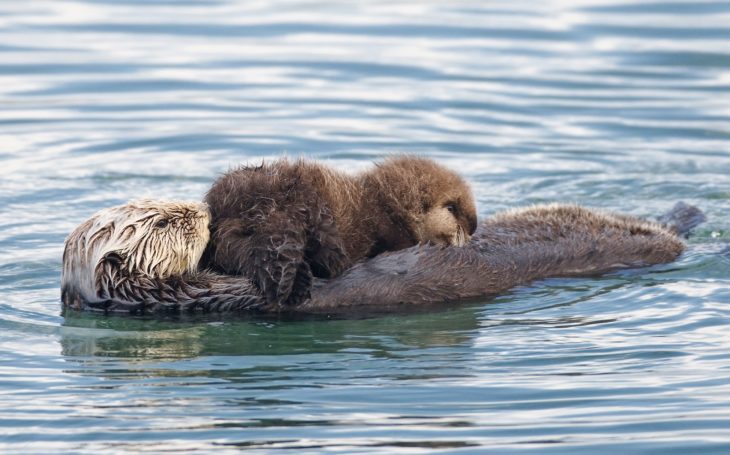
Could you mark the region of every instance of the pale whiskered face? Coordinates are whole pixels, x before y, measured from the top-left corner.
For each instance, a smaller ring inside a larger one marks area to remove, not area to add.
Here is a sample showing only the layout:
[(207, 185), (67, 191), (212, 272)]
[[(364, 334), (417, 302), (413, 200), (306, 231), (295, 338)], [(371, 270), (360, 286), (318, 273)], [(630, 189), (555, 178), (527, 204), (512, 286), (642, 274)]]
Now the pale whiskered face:
[(162, 278), (194, 271), (209, 239), (209, 230), (210, 216), (206, 205), (201, 203), (143, 201), (131, 204), (134, 209), (133, 219), (125, 223), (121, 222), (117, 241), (122, 247), (115, 253), (119, 254), (127, 268), (151, 277)]
[(441, 245), (465, 246), (476, 227), (476, 210), (469, 193), (469, 198), (452, 198), (446, 197), (436, 203), (425, 212), (421, 221), (419, 230), (420, 242)]
[(195, 270), (209, 238), (210, 215), (206, 205), (198, 202), (188, 202), (141, 200), (99, 211), (74, 231), (67, 239), (64, 253), (62, 286), (69, 284), (82, 288), (93, 285), (96, 280), (95, 275), (102, 265), (112, 265), (123, 275), (140, 275), (152, 278), (166, 278)]

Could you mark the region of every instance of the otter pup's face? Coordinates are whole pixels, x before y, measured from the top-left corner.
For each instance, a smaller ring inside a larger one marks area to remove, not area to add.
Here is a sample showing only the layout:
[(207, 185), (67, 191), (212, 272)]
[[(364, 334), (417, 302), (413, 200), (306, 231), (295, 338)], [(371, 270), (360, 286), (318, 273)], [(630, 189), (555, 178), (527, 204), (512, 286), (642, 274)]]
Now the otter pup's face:
[[(408, 242), (392, 241), (388, 247), (394, 249), (406, 247), (412, 242), (464, 246), (477, 226), (476, 210), (470, 187), (458, 174), (432, 160), (409, 155), (387, 158), (366, 175), (366, 185), (376, 188), (385, 209), (391, 213), (391, 219), (404, 220), (409, 233)], [(393, 233), (379, 234), (385, 238), (397, 238)]]
[(169, 202), (142, 200), (100, 211), (76, 229), (67, 239), (64, 253), (63, 284), (84, 287), (90, 279), (97, 283), (99, 273), (114, 273), (120, 276), (146, 276), (152, 278), (165, 278), (195, 270), (209, 238), (210, 216), (206, 204), (191, 202)]
[(476, 228), (476, 211), (469, 188), (465, 184), (460, 188), (440, 196), (425, 212), (417, 232), (420, 242), (447, 245), (464, 246)]

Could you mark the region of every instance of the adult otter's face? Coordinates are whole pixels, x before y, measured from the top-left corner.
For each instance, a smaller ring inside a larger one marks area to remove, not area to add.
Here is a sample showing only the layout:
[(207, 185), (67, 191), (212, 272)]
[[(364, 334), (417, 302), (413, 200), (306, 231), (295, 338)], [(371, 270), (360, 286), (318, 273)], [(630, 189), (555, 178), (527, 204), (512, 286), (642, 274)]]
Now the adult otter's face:
[(125, 243), (120, 251), (128, 266), (151, 277), (164, 278), (171, 276), (194, 271), (209, 239), (210, 215), (206, 204), (191, 202), (171, 202), (143, 201), (131, 205), (134, 209), (134, 222), (130, 221), (120, 232), (120, 240)]
[(194, 270), (209, 239), (210, 216), (206, 204), (194, 202), (175, 202), (142, 200), (100, 211), (74, 231), (67, 240), (64, 255), (63, 281), (74, 280), (85, 280), (103, 270), (115, 269), (121, 276), (140, 275), (155, 278), (165, 278)]
[(465, 184), (456, 191), (452, 191), (437, 200), (425, 211), (420, 227), (420, 242), (425, 243), (430, 243), (446, 245), (464, 246), (476, 228), (476, 211), (469, 188)]

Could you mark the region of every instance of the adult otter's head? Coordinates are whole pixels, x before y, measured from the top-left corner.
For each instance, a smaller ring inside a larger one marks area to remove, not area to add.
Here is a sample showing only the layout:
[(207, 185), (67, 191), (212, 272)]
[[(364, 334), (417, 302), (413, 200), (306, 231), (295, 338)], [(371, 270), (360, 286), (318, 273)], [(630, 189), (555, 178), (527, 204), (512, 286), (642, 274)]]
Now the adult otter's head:
[(201, 203), (141, 200), (99, 211), (72, 232), (66, 241), (63, 258), (62, 287), (64, 300), (107, 298), (114, 287), (135, 280), (166, 278), (195, 270), (209, 238), (209, 228), (210, 216), (206, 205)]
[(389, 158), (376, 165), (375, 169), (364, 174), (362, 178), (366, 189), (381, 206), (373, 208), (387, 211), (390, 221), (403, 231), (407, 232), (407, 236), (381, 229), (379, 234), (385, 243), (390, 243), (384, 249), (397, 249), (409, 246), (415, 243), (429, 243), (464, 246), (477, 226), (476, 210), (470, 187), (459, 175), (429, 159), (409, 155)]

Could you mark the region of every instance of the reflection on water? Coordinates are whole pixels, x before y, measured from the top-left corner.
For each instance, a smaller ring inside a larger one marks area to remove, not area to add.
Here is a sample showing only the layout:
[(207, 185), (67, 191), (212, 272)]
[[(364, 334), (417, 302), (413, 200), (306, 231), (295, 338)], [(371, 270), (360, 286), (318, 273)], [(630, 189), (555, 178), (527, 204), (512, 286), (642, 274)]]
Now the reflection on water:
[(141, 319), (118, 317), (100, 318), (96, 315), (68, 312), (64, 320), (61, 334), (62, 354), (69, 356), (91, 356), (169, 359), (216, 355), (279, 355), (309, 353), (333, 353), (351, 349), (374, 352), (443, 346), (458, 346), (466, 344), (479, 325), (473, 309), (466, 307), (420, 314), (416, 313), (361, 319), (333, 319), (323, 316), (279, 320), (275, 317), (236, 315), (211, 315), (206, 318), (197, 317), (184, 320)]
[[(1, 2), (0, 7), (0, 405), (0, 450), (7, 452), (200, 451), (249, 449), (381, 453), (430, 450), (577, 452), (730, 452), (730, 375), (727, 337), (730, 264), (727, 257), (730, 187), (730, 3), (721, 1), (621, 2), (607, 0), (444, 2), (268, 2), (173, 0)], [(59, 298), (60, 256), (65, 235), (99, 208), (141, 197), (200, 199), (217, 174), (238, 163), (283, 155), (316, 157), (344, 170), (362, 169), (375, 157), (397, 152), (426, 153), (461, 171), (473, 184), (482, 217), (513, 206), (545, 201), (572, 201), (644, 216), (660, 214), (680, 198), (701, 207), (709, 216), (678, 263), (599, 278), (547, 280), (493, 299), (400, 314), (286, 319), (222, 315), (193, 319), (138, 319), (61, 313)]]

